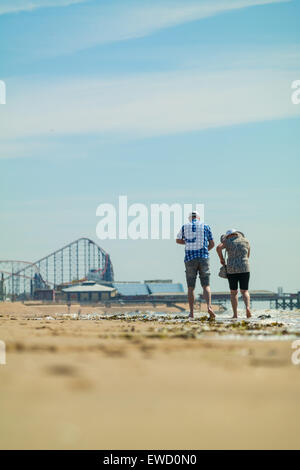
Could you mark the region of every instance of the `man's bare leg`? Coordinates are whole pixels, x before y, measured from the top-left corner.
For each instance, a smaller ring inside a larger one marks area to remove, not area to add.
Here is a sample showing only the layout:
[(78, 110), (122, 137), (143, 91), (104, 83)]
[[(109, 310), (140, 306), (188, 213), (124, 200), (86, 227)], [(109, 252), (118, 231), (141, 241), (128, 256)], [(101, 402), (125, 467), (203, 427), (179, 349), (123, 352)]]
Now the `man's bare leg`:
[(241, 291), (246, 308), (246, 312), (247, 318), (251, 318), (250, 300), (250, 295), (248, 290), (242, 290), (241, 288)]
[(203, 286), (203, 296), (207, 304), (207, 310), (210, 317), (210, 320), (214, 320), (215, 319), (215, 315), (212, 309), (211, 302), (211, 293), (210, 286)]
[(189, 317), (192, 318), (194, 317), (194, 303), (195, 299), (194, 294), (194, 288), (192, 287), (188, 287), (188, 299), (190, 311), (190, 313)]
[(238, 290), (231, 290), (231, 302), (233, 313), (233, 318), (238, 318), (237, 307), (238, 309)]

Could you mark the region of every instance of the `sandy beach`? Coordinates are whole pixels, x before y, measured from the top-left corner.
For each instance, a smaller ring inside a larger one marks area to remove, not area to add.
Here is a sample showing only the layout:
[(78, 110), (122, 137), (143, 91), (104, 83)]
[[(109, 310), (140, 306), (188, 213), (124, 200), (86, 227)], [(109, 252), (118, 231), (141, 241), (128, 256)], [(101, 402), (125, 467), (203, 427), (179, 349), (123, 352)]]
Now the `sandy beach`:
[[(199, 321), (180, 323), (137, 319), (129, 320), (113, 317), (109, 319), (77, 319), (75, 305), (67, 317), (67, 306), (36, 306), (2, 303), (0, 307), (0, 339), (6, 343), (7, 365), (0, 365), (0, 449), (96, 449), (161, 449), (300, 448), (300, 367), (291, 363), (291, 341), (284, 339), (285, 331), (283, 326), (271, 324), (264, 327), (264, 331), (271, 330), (277, 334), (265, 342), (252, 337), (257, 327), (244, 324), (226, 326), (210, 324), (199, 315)], [(81, 314), (96, 312), (96, 308), (82, 307)]]

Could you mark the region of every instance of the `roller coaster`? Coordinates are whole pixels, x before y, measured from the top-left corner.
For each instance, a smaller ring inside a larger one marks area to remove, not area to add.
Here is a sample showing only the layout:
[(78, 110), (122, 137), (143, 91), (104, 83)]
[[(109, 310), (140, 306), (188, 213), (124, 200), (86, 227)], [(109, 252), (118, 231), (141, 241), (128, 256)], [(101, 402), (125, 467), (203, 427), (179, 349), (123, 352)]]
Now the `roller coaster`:
[(4, 296), (13, 299), (24, 298), (32, 297), (36, 289), (55, 289), (59, 286), (82, 281), (89, 280), (112, 282), (114, 278), (113, 266), (109, 254), (89, 238), (79, 238), (33, 263), (24, 261), (8, 260), (0, 260), (0, 274), (1, 278), (0, 291), (0, 301)]

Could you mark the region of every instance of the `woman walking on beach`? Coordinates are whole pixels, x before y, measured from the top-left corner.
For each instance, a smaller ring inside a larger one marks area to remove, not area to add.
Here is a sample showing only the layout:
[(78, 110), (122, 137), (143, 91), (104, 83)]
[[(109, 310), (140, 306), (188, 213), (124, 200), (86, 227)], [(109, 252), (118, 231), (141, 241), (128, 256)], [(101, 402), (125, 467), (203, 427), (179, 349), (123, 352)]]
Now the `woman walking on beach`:
[[(238, 298), (238, 286), (239, 286), (246, 308), (247, 319), (251, 317), (250, 302), (250, 295), (248, 289), (250, 274), (249, 258), (250, 254), (250, 246), (249, 241), (245, 238), (244, 234), (234, 229), (226, 231), (226, 234), (221, 237), (221, 242), (217, 247), (217, 252), (222, 265), (226, 266), (227, 278), (228, 278), (231, 295), (231, 301), (233, 312), (233, 318), (237, 318)], [(225, 249), (228, 255), (227, 266), (222, 251)]]

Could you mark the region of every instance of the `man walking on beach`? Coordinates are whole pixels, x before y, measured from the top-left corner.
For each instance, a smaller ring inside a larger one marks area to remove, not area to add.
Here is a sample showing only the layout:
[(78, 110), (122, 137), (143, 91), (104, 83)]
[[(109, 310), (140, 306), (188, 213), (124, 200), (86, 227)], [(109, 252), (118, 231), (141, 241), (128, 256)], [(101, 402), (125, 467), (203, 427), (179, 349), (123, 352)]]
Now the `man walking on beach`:
[(189, 222), (183, 225), (177, 236), (176, 243), (183, 245), (185, 245), (185, 257), (186, 277), (188, 289), (188, 298), (190, 310), (190, 318), (194, 318), (194, 300), (195, 302), (194, 291), (198, 272), (203, 290), (203, 296), (207, 304), (207, 310), (211, 321), (214, 320), (215, 316), (211, 306), (210, 276), (209, 263), (209, 252), (214, 246), (213, 237), (209, 226), (200, 222), (200, 215), (195, 211), (189, 215)]

